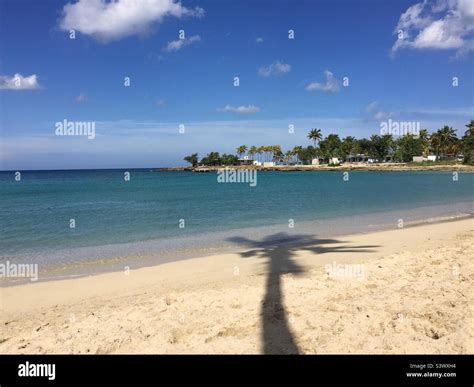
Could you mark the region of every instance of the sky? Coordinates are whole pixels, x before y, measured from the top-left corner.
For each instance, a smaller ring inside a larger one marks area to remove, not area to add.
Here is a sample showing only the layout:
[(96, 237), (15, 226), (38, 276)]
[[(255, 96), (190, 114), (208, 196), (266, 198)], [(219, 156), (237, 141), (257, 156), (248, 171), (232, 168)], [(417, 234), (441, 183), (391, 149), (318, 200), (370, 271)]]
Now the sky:
[[(312, 144), (306, 137), (311, 128), (320, 128), (323, 134), (336, 133), (342, 136), (369, 137), (380, 132), (382, 121), (417, 122), (431, 132), (447, 124), (462, 133), (467, 122), (474, 117), (474, 0), (419, 1), (415, 0), (344, 0), (321, 1), (163, 0), (80, 0), (60, 1), (0, 0), (0, 170), (108, 168), (140, 168), (186, 165), (182, 157), (197, 152), (201, 158), (208, 152), (234, 153), (239, 145), (281, 145), (284, 150)], [(95, 124), (95, 136), (75, 135), (58, 135), (57, 127), (65, 120), (70, 123)]]

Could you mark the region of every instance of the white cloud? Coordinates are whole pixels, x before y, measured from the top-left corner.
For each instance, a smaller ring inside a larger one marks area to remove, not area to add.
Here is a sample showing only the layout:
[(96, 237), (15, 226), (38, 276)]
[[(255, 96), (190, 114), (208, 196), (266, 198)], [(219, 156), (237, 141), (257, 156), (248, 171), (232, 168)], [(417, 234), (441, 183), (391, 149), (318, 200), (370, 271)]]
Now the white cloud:
[(370, 113), (375, 111), (378, 105), (379, 104), (375, 101), (374, 101), (370, 103), (369, 104), (366, 108), (366, 111)]
[(125, 37), (148, 32), (154, 23), (160, 23), (165, 17), (170, 16), (179, 18), (188, 16), (193, 17), (204, 17), (204, 10), (198, 7), (191, 9), (183, 6), (174, 0), (116, 0), (112, 1), (98, 0), (80, 0), (74, 3), (69, 3), (64, 6), (62, 16), (59, 25), (62, 30), (75, 30), (105, 42), (119, 39)]
[(324, 83), (314, 82), (310, 83), (306, 86), (306, 90), (311, 91), (318, 90), (328, 92), (338, 92), (340, 88), (339, 86), (339, 82), (334, 76), (332, 72), (328, 70), (327, 69), (324, 73), (326, 77), (326, 82)]
[(156, 106), (160, 108), (164, 107), (166, 104), (166, 100), (162, 99), (161, 99), (156, 102)]
[(373, 120), (380, 121), (386, 120), (393, 117), (395, 113), (391, 112), (387, 112), (380, 110), (380, 109), (377, 102), (373, 100), (366, 108), (366, 112), (371, 114)]
[(374, 114), (374, 119), (378, 121), (381, 121), (386, 120), (393, 117), (394, 115), (394, 113), (392, 112), (387, 112), (379, 111)]
[(283, 63), (279, 61), (274, 62), (268, 66), (264, 66), (262, 67), (258, 70), (258, 74), (263, 77), (269, 77), (273, 75), (280, 75), (285, 74), (291, 71), (291, 65), (289, 64)]
[(36, 74), (24, 77), (21, 74), (17, 73), (13, 77), (5, 76), (0, 76), (0, 89), (11, 90), (30, 90), (39, 89), (40, 87), (37, 76)]
[(260, 112), (261, 109), (259, 107), (252, 105), (235, 107), (230, 105), (227, 105), (223, 108), (216, 109), (221, 112), (229, 112), (243, 114), (255, 113)]
[(474, 49), (474, 0), (446, 0), (430, 1), (426, 0), (409, 7), (400, 17), (394, 32), (398, 37), (400, 30), (403, 34), (394, 44), (391, 51), (393, 55), (397, 50), (405, 48), (420, 49), (453, 49), (460, 55)]
[(75, 99), (75, 101), (80, 103), (85, 102), (89, 99), (88, 98), (86, 94), (84, 93), (80, 93)]
[(474, 116), (474, 106), (467, 106), (469, 107), (449, 108), (434, 108), (429, 109), (425, 108), (412, 109), (404, 110), (404, 112), (411, 113), (427, 115), (432, 115), (455, 116), (459, 116), (464, 117)]
[(188, 38), (175, 40), (176, 41), (171, 41), (167, 43), (167, 44), (162, 50), (166, 52), (172, 52), (177, 51), (184, 47), (200, 41), (201, 41), (201, 39), (199, 35), (195, 35)]
[(261, 37), (257, 37), (256, 39), (256, 43), (263, 43), (264, 41), (265, 40)]

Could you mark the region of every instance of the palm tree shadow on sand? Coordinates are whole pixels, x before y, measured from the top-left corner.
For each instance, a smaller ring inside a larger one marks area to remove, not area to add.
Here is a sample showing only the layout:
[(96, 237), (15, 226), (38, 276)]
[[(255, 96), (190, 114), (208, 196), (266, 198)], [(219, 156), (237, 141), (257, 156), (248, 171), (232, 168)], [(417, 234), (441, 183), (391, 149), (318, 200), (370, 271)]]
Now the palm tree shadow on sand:
[(232, 237), (227, 240), (251, 248), (251, 250), (241, 253), (242, 258), (256, 257), (266, 259), (266, 266), (267, 272), (265, 296), (263, 300), (261, 310), (263, 354), (298, 354), (299, 350), (289, 327), (287, 315), (284, 306), (284, 302), (281, 285), (281, 276), (287, 274), (300, 275), (304, 273), (304, 268), (295, 261), (296, 251), (307, 251), (317, 254), (321, 254), (333, 252), (342, 252), (346, 253), (357, 252), (373, 252), (376, 246), (347, 246), (341, 245), (344, 241), (333, 239), (320, 239), (306, 235), (290, 235), (286, 233), (278, 233), (266, 237), (259, 241), (241, 237)]

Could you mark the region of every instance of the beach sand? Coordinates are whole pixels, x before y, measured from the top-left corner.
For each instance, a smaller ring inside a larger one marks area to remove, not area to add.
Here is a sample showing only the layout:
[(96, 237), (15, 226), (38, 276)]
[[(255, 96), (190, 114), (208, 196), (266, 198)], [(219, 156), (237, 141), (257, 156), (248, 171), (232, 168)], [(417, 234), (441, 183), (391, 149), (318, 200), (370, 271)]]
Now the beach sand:
[[(74, 279), (34, 283), (0, 289), (0, 353), (320, 353), (474, 353), (473, 285), (474, 281), (474, 223), (472, 218), (332, 239), (302, 238), (291, 246), (271, 245), (263, 247), (252, 241), (242, 240), (242, 252), (198, 258), (151, 267)], [(336, 276), (328, 276), (329, 267), (339, 269)]]

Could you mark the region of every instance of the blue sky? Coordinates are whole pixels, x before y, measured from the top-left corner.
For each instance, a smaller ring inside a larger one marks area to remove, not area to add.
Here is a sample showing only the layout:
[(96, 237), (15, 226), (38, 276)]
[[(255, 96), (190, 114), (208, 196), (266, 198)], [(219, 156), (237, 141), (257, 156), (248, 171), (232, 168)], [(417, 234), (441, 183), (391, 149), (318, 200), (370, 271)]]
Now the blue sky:
[[(203, 157), (208, 151), (233, 152), (238, 145), (280, 144), (284, 148), (310, 144), (305, 136), (311, 127), (320, 128), (326, 136), (330, 132), (361, 137), (379, 133), (382, 120), (417, 121), (432, 132), (446, 123), (461, 131), (469, 120), (474, 118), (473, 97), (474, 2), (470, 0), (451, 0), (422, 3), (415, 1), (223, 1), (123, 0), (113, 3), (98, 0), (50, 1), (0, 0), (0, 169), (126, 168), (183, 165), (183, 156), (196, 152)], [(96, 122), (96, 138), (88, 139), (84, 136), (56, 136), (54, 123), (65, 120)], [(130, 87), (124, 87), (124, 77), (130, 77)], [(289, 124), (295, 125), (295, 134), (288, 133)], [(179, 30), (184, 30), (185, 40), (179, 40)], [(289, 29), (294, 30), (294, 39), (288, 39)], [(235, 76), (239, 77), (240, 86), (233, 86)], [(459, 86), (453, 87), (453, 77), (458, 77)], [(179, 133), (179, 124), (185, 125), (185, 133)], [(397, 30), (403, 30), (403, 39), (398, 39)], [(350, 85), (344, 86), (343, 77), (348, 77)], [(75, 39), (70, 39), (70, 30), (75, 30)]]

